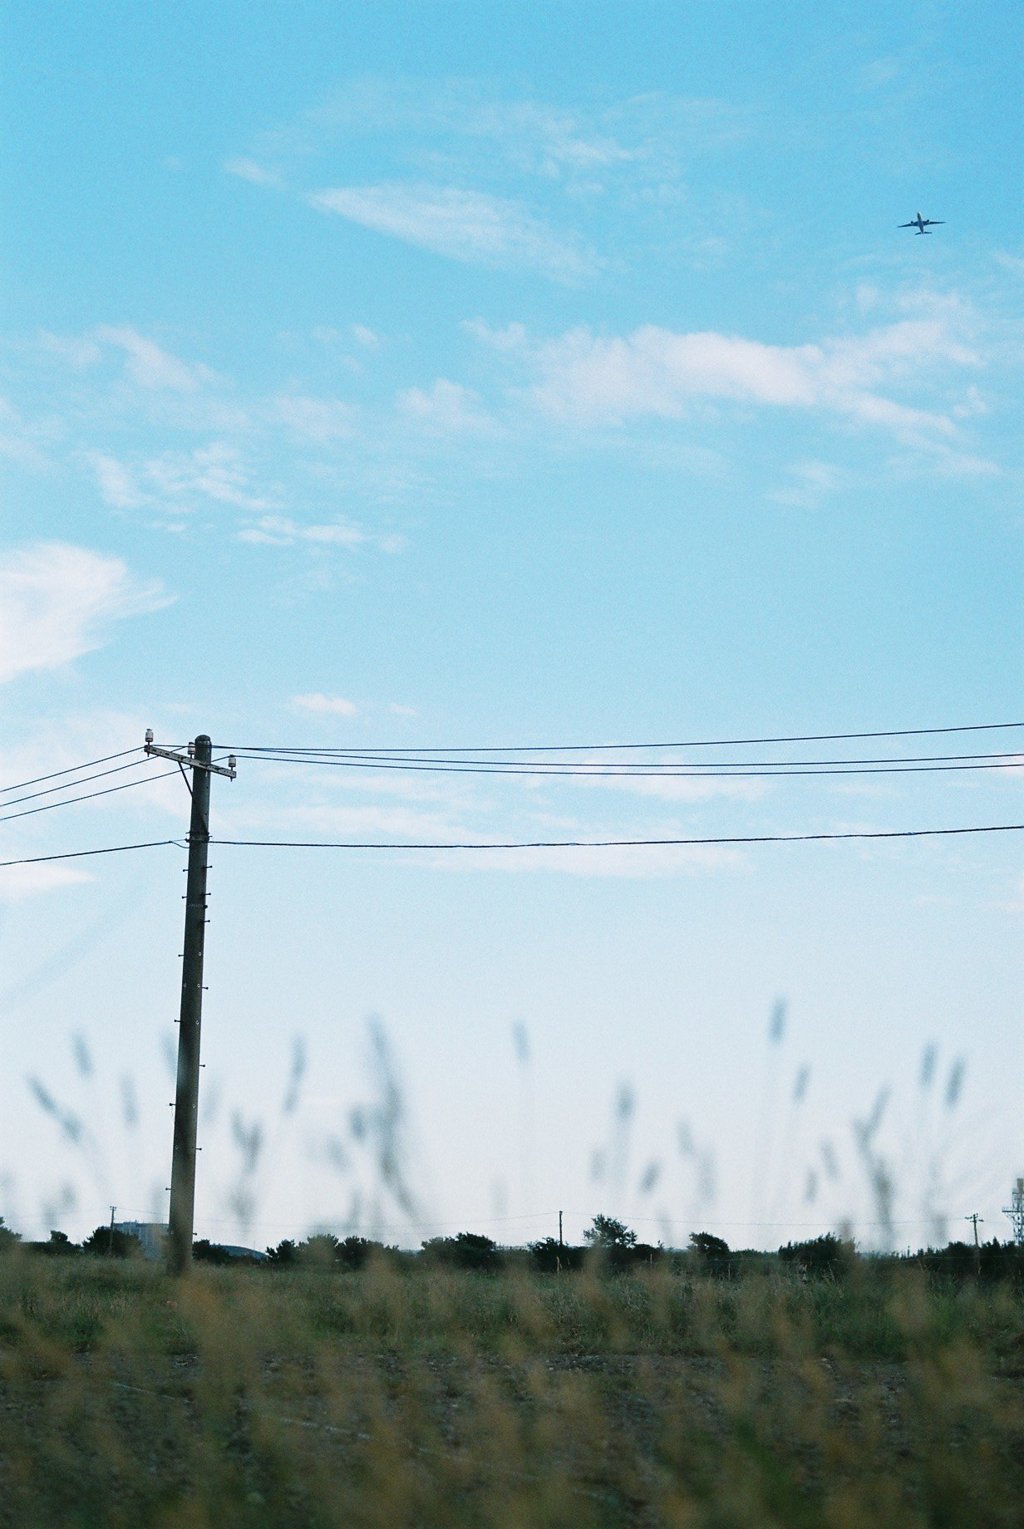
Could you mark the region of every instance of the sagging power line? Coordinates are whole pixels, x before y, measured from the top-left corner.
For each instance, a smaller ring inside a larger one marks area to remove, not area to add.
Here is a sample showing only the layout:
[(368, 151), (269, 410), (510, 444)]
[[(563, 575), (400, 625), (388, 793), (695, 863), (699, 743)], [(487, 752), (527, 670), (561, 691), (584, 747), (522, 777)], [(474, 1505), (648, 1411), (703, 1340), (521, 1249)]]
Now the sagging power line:
[[(252, 840), (209, 838), (209, 843), (228, 848), (270, 848), (392, 851), (504, 851), (572, 848), (636, 848), (686, 846), (715, 846), (900, 839), (1009, 833), (1024, 831), (1024, 823), (899, 830), (867, 830), (794, 834), (575, 840), (485, 841), (394, 841)], [(18, 866), (170, 846), (181, 847), (181, 840), (165, 839), (57, 853), (0, 861), (0, 869)]]
[(150, 784), (155, 781), (177, 773), (176, 771), (162, 771), (154, 773), (150, 773), (142, 779), (126, 782), (117, 786), (108, 787), (95, 791), (30, 808), (0, 816), (0, 823), (6, 822), (76, 804), (124, 791), (136, 787)]
[(46, 781), (73, 774), (125, 757), (130, 754), (140, 755), (142, 751), (140, 746), (131, 748), (63, 769), (0, 788), (1, 795)]
[(613, 779), (784, 779), (792, 777), (834, 776), (862, 774), (898, 774), (985, 770), (1005, 770), (1024, 767), (1024, 753), (977, 756), (923, 756), (930, 762), (892, 761), (829, 761), (797, 762), (722, 762), (696, 768), (684, 768), (675, 762), (657, 765), (625, 763), (569, 763), (520, 764), (509, 761), (477, 759), (466, 761), (440, 759), (348, 756), (344, 757), (263, 753), (256, 755), (243, 752), (238, 757), (263, 762), (383, 771), (523, 776), (538, 778)]
[[(784, 735), (719, 739), (702, 739), (677, 742), (628, 742), (589, 744), (492, 746), (488, 745), (371, 749), (357, 751), (367, 755), (412, 753), (424, 754), (581, 752), (644, 749), (674, 749), (741, 746), (906, 737), (1023, 729), (1024, 722), (1012, 722), (806, 735)], [(339, 751), (315, 747), (243, 745), (220, 745), (238, 754), (268, 752), (308, 752), (326, 754)]]

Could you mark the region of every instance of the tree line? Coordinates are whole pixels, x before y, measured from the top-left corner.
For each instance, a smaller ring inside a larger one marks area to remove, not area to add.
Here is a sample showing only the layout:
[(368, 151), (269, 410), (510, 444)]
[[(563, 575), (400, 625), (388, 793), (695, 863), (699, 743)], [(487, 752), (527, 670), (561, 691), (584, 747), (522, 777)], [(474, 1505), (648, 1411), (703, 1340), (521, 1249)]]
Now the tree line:
[[(990, 1283), (1008, 1281), (1024, 1289), (1024, 1247), (995, 1240), (977, 1246), (954, 1240), (944, 1248), (897, 1254), (861, 1254), (852, 1241), (831, 1233), (781, 1246), (776, 1252), (731, 1249), (725, 1239), (705, 1231), (693, 1232), (683, 1250), (642, 1242), (634, 1231), (614, 1216), (599, 1213), (584, 1233), (582, 1244), (571, 1244), (551, 1236), (517, 1247), (502, 1246), (487, 1235), (468, 1231), (425, 1239), (416, 1252), (354, 1234), (341, 1238), (323, 1231), (298, 1241), (284, 1239), (261, 1254), (199, 1239), (193, 1243), (193, 1260), (216, 1265), (248, 1263), (272, 1269), (308, 1269), (356, 1271), (381, 1260), (401, 1268), (414, 1264), (487, 1273), (524, 1269), (543, 1274), (569, 1273), (585, 1269), (616, 1273), (657, 1265), (727, 1281), (782, 1265), (803, 1281), (844, 1279), (861, 1263), (919, 1266), (926, 1274)], [(78, 1245), (61, 1231), (51, 1230), (48, 1241), (25, 1241), (0, 1218), (0, 1255), (17, 1249), (32, 1255), (143, 1258), (143, 1247), (136, 1237), (110, 1225), (99, 1225)]]

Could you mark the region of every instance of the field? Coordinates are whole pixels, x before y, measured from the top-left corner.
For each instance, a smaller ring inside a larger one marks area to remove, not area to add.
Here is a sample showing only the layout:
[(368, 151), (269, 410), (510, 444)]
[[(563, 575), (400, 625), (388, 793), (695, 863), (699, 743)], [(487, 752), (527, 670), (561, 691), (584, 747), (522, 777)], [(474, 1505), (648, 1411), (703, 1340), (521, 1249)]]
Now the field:
[(924, 1525), (1018, 1529), (1024, 1508), (1024, 1299), (1005, 1286), (930, 1278), (916, 1268), (861, 1259), (845, 1278), (806, 1281), (778, 1264), (726, 1281), (684, 1266), (622, 1274), (485, 1274), (380, 1264), (362, 1272), (198, 1267), (181, 1283), (142, 1263), (81, 1257), (46, 1259), (15, 1253), (0, 1260), (0, 1524), (16, 1526), (283, 1526), (363, 1529), (492, 1526), (658, 1526), (874, 1529)]

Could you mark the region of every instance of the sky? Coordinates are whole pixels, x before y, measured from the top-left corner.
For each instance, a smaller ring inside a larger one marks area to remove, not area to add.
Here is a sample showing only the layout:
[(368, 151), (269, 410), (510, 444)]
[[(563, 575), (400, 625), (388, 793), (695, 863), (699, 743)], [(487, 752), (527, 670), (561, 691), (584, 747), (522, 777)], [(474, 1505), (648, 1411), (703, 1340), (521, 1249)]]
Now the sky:
[[(196, 1235), (261, 1247), (323, 1227), (404, 1244), (469, 1229), (515, 1245), (613, 1213), (652, 1243), (712, 1230), (735, 1247), (765, 1247), (844, 1228), (866, 1249), (966, 1237), (1011, 1235), (1003, 1208), (1024, 1162), (1020, 1101), (1024, 866), (1020, 833), (784, 841), (792, 837), (1022, 824), (1022, 303), (1020, 10), (1012, 4), (757, 3), (289, 3), (34, 3), (3, 10), (0, 337), (0, 805), (0, 985), (0, 1215), (28, 1237), (166, 1215), (189, 793), (176, 767), (141, 754), (145, 728), (172, 750), (205, 732), (239, 772), (212, 780), (213, 840), (301, 841), (314, 849), (216, 843), (211, 850)], [(420, 760), (514, 760), (536, 773), (396, 768), (400, 750)], [(985, 769), (884, 770), (894, 760), (971, 754)], [(900, 226), (919, 213), (941, 221), (926, 237)]]

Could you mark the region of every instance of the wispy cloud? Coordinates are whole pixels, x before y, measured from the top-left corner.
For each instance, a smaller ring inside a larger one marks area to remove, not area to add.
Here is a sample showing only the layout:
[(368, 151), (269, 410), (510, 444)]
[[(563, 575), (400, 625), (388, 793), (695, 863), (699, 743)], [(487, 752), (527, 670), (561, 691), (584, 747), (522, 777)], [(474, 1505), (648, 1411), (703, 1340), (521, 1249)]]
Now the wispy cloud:
[(468, 837), (466, 830), (448, 815), (393, 803), (374, 805), (336, 805), (326, 804), (290, 807), (262, 814), (250, 814), (244, 821), (293, 835), (319, 836), (325, 840), (389, 840), (413, 842), (447, 842)]
[(103, 500), (114, 508), (153, 507), (175, 515), (186, 514), (202, 501), (228, 505), (251, 512), (272, 508), (273, 498), (253, 488), (240, 449), (226, 442), (216, 441), (190, 452), (168, 452), (130, 465), (107, 453), (93, 450), (82, 455), (94, 472)]
[(696, 875), (735, 869), (743, 865), (743, 856), (729, 846), (665, 845), (639, 847), (604, 845), (594, 847), (558, 845), (548, 848), (474, 851), (461, 856), (451, 855), (442, 863), (447, 870), (502, 872), (515, 874), (545, 872), (582, 877), (627, 879), (631, 880)]
[(857, 82), (863, 90), (875, 91), (893, 84), (900, 76), (903, 71), (899, 59), (892, 56), (884, 56), (875, 59), (862, 66), (857, 76)]
[(92, 331), (92, 339), (119, 350), (124, 354), (126, 376), (138, 386), (148, 389), (163, 389), (178, 392), (191, 393), (215, 379), (213, 371), (200, 363), (186, 362), (164, 349), (132, 327), (124, 326), (101, 326)]
[(61, 336), (48, 331), (41, 331), (39, 335), (39, 343), (44, 350), (75, 370), (83, 370), (98, 363), (102, 356), (102, 350), (95, 338), (88, 336)]
[(751, 133), (750, 113), (723, 99), (654, 92), (597, 104), (568, 106), (531, 97), (497, 97), (489, 83), (464, 79), (443, 83), (387, 76), (351, 80), (336, 91), (326, 103), (305, 113), (296, 131), (284, 133), (293, 150), (308, 153), (337, 134), (371, 133), (386, 142), (391, 138), (401, 156), (423, 155), (425, 144), (449, 162), (457, 161), (469, 172), (492, 175), (496, 167), (536, 179), (561, 182), (570, 196), (607, 188), (616, 181), (631, 194), (647, 192), (677, 178), (680, 154), (715, 153)]
[(294, 709), (308, 714), (351, 717), (357, 715), (358, 709), (354, 702), (339, 696), (329, 696), (323, 693), (311, 693), (294, 696), (290, 702)]
[(520, 202), (478, 191), (424, 183), (388, 182), (376, 185), (332, 188), (313, 193), (307, 199), (311, 206), (453, 260), (495, 268), (535, 270), (560, 281), (574, 282), (590, 276), (600, 267), (597, 256), (575, 241), (563, 239), (530, 213)]
[(472, 434), (492, 434), (496, 427), (494, 421), (483, 408), (478, 394), (474, 390), (440, 377), (429, 389), (412, 388), (399, 393), (397, 400), (399, 409), (434, 433), (445, 435)]
[(92, 468), (101, 496), (105, 503), (114, 508), (126, 509), (139, 507), (149, 502), (148, 497), (141, 489), (136, 476), (126, 463), (108, 454), (94, 449), (83, 453), (83, 460)]
[[(682, 802), (698, 802), (724, 798), (749, 801), (760, 800), (771, 787), (766, 780), (735, 778), (717, 778), (662, 774), (642, 775), (638, 773), (606, 766), (606, 773), (574, 777), (573, 786), (595, 788), (655, 799)], [(680, 764), (679, 769), (685, 769), (686, 765)]]
[(321, 444), (351, 437), (354, 429), (356, 412), (350, 404), (338, 399), (327, 399), (297, 394), (283, 394), (274, 400), (271, 411), (272, 417), (279, 421), (295, 435)]
[(273, 188), (280, 188), (284, 184), (280, 172), (249, 157), (240, 156), (228, 159), (224, 165), (225, 172), (256, 185)]
[(590, 177), (613, 168), (634, 164), (644, 157), (644, 147), (635, 145), (626, 146), (598, 123), (587, 119), (581, 112), (533, 101), (511, 101), (480, 105), (461, 114), (460, 122), (467, 136), (482, 138), (501, 147), (512, 164), (526, 172), (549, 179)]
[(7, 903), (19, 902), (28, 898), (72, 886), (88, 883), (92, 878), (83, 871), (71, 867), (54, 865), (23, 865), (0, 868), (0, 902)]
[(789, 483), (771, 492), (769, 496), (775, 502), (800, 508), (814, 508), (826, 498), (842, 489), (847, 481), (847, 474), (833, 464), (812, 459), (795, 463), (788, 469)]
[(302, 543), (325, 547), (332, 546), (353, 549), (368, 546), (389, 554), (397, 554), (405, 549), (405, 539), (398, 534), (376, 533), (350, 522), (335, 522), (324, 524), (304, 524), (283, 516), (262, 516), (254, 525), (237, 532), (237, 539), (246, 543), (279, 546), (290, 546)]
[(372, 329), (365, 325), (356, 323), (351, 326), (351, 334), (358, 344), (366, 349), (375, 350), (379, 348), (381, 344), (380, 336)]
[(468, 846), (432, 855), (428, 849), (419, 851), (433, 867), (449, 872), (556, 873), (587, 877), (640, 879), (711, 874), (744, 866), (744, 853), (735, 846), (706, 844), (580, 844), (554, 842), (540, 848), (488, 848), (493, 845), (547, 841), (648, 839), (684, 837), (693, 831), (672, 820), (637, 829), (626, 824), (583, 826), (576, 817), (513, 809), (461, 778), (405, 778), (395, 773), (370, 772), (329, 771), (327, 784), (311, 775), (306, 780), (306, 797), (316, 790), (371, 795), (372, 802), (361, 804), (322, 801), (258, 806), (252, 803), (237, 821), (239, 827), (296, 838), (393, 844), (397, 851), (407, 844)]
[[(603, 337), (581, 327), (533, 348), (518, 346), (536, 369), (530, 396), (545, 414), (582, 425), (621, 425), (635, 418), (680, 419), (700, 401), (711, 400), (777, 408), (825, 411), (865, 425), (883, 429), (913, 444), (937, 445), (957, 435), (954, 409), (929, 409), (894, 398), (891, 391), (912, 384), (932, 386), (939, 363), (958, 369), (980, 366), (980, 356), (939, 316), (904, 320), (860, 334), (787, 347), (714, 331), (679, 333), (648, 324), (620, 337)], [(512, 348), (502, 333), (497, 349)]]
[(47, 448), (52, 444), (54, 435), (59, 434), (59, 428), (56, 424), (29, 420), (6, 398), (0, 395), (0, 456), (24, 468), (39, 472), (44, 471), (51, 465)]
[(138, 580), (119, 558), (60, 542), (46, 542), (0, 553), (0, 682), (9, 681), (22, 673), (59, 667), (104, 644), (111, 625), (119, 620), (152, 612), (171, 602), (158, 583)]

